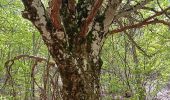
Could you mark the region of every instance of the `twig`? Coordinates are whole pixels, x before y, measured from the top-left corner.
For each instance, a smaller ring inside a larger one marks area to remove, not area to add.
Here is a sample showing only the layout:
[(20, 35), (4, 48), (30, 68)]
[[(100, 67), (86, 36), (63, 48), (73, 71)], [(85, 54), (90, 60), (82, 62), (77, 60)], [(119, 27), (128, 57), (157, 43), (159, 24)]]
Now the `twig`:
[[(152, 57), (146, 53), (147, 52), (143, 50), (142, 47), (139, 46), (134, 40), (130, 34), (128, 34), (128, 32), (126, 30), (122, 31), (126, 34), (129, 39), (137, 48), (139, 50), (143, 53), (142, 54), (148, 57)], [(121, 27), (123, 27), (123, 25), (119, 22), (118, 22)]]

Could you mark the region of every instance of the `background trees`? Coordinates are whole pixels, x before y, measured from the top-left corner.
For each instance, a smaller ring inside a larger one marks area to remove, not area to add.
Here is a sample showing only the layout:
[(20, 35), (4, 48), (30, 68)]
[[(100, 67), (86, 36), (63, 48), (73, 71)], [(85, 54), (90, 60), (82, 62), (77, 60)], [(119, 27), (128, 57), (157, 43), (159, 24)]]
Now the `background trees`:
[[(129, 3), (125, 1), (122, 1), (122, 6), (120, 6), (121, 10), (115, 17), (113, 24), (110, 28), (110, 32), (114, 36), (110, 36), (105, 43), (102, 53), (102, 58), (104, 63), (102, 67), (101, 74), (101, 95), (104, 95), (103, 99), (113, 98), (115, 96), (130, 97), (135, 99), (138, 98), (145, 98), (145, 96), (154, 97), (161, 88), (168, 82), (169, 64), (169, 28), (163, 25), (169, 25), (169, 7), (168, 9), (169, 2), (165, 0), (160, 1), (152, 0), (145, 0), (144, 2), (132, 1)], [(52, 96), (50, 95), (57, 96), (53, 98), (60, 98), (60, 95), (57, 94), (59, 89), (53, 88), (55, 87), (59, 88), (57, 79), (59, 78), (55, 71), (53, 69), (57, 70), (57, 68), (47, 66), (54, 66), (48, 63), (53, 63), (48, 53), (46, 48), (43, 43), (39, 34), (32, 25), (28, 22), (22, 19), (20, 15), (22, 5), (20, 1), (7, 1), (1, 0), (1, 17), (0, 40), (1, 51), (0, 55), (1, 59), (0, 67), (2, 71), (1, 70), (2, 89), (1, 89), (3, 97), (20, 99), (27, 98), (33, 99), (34, 98), (49, 98)], [(19, 61), (16, 57), (15, 63), (10, 67), (13, 68), (9, 70), (9, 65), (8, 63), (6, 74), (4, 78), (5, 71), (4, 66), (5, 62), (9, 60), (18, 55), (24, 55)], [(26, 55), (31, 55), (40, 57), (41, 58), (36, 58)], [(46, 59), (41, 61), (42, 63), (38, 60), (43, 58), (44, 56)], [(152, 24), (154, 25), (148, 25), (141, 29), (140, 28), (147, 24)], [(164, 23), (162, 24), (155, 24), (156, 23)], [(142, 3), (139, 6), (138, 3)], [(118, 34), (116, 32), (122, 32)], [(53, 75), (56, 75), (54, 79)], [(8, 72), (12, 72), (9, 74)], [(142, 6), (147, 5), (144, 7)], [(5, 88), (4, 85), (5, 82)]]

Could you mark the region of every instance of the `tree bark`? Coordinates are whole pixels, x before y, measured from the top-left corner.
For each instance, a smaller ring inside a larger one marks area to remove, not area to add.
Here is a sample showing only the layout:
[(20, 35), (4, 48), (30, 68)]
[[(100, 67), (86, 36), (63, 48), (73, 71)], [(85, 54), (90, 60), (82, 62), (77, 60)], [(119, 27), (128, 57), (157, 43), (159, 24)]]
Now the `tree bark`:
[[(55, 46), (50, 48), (49, 50), (59, 68), (59, 70), (61, 77), (63, 85), (62, 88), (62, 94), (63, 100), (98, 100), (100, 96), (99, 97), (100, 93), (99, 82), (101, 66), (102, 66), (102, 62), (99, 56), (99, 53), (101, 49), (101, 46), (97, 46), (97, 42), (91, 43), (87, 43), (89, 42), (85, 39), (81, 38), (80, 40), (78, 37), (76, 41), (72, 42), (72, 45), (74, 45), (74, 50), (69, 50), (69, 46), (65, 48), (64, 47), (62, 51), (60, 49), (58, 53), (57, 54), (58, 49), (59, 48), (55, 49)], [(91, 47), (94, 46), (94, 45), (99, 47), (96, 49), (97, 47)], [(60, 54), (61, 52), (61, 55), (57, 55)], [(65, 53), (62, 52), (64, 52), (65, 50)]]
[[(99, 98), (99, 94), (100, 90), (99, 85), (99, 74), (97, 76), (96, 72), (98, 73), (100, 73), (100, 68), (101, 66), (101, 62), (96, 62), (99, 64), (100, 64), (99, 66), (92, 66), (92, 64), (88, 62), (86, 63), (85, 59), (79, 57), (77, 58), (74, 57), (67, 60), (63, 61), (63, 63), (59, 65), (60, 72), (62, 79), (63, 84), (62, 89), (62, 95), (64, 100), (98, 100)], [(97, 70), (93, 69), (96, 67), (99, 69)], [(75, 61), (70, 61), (70, 59)], [(76, 59), (80, 59), (78, 60), (76, 61)]]
[[(116, 0), (116, 2), (109, 2), (110, 6), (115, 5), (115, 7), (109, 7), (109, 10), (106, 10), (106, 12), (99, 13), (98, 10), (102, 4), (102, 0), (97, 0), (92, 2), (91, 0), (80, 1), (75, 5), (75, 1), (73, 0), (69, 2), (63, 2), (63, 0), (52, 0), (49, 6), (49, 13), (45, 8), (41, 0), (22, 0), (22, 1), (26, 9), (22, 12), (22, 16), (32, 22), (34, 26), (38, 29), (41, 34), (42, 38), (58, 67), (62, 82), (62, 100), (99, 100), (100, 94), (100, 87), (99, 83), (101, 67), (102, 65), (102, 61), (100, 57), (100, 52), (104, 42), (106, 38), (106, 33), (108, 33), (108, 29), (113, 19), (112, 19), (115, 11), (120, 3), (121, 0)], [(106, 18), (107, 13), (110, 15)], [(110, 14), (108, 12), (114, 12)]]

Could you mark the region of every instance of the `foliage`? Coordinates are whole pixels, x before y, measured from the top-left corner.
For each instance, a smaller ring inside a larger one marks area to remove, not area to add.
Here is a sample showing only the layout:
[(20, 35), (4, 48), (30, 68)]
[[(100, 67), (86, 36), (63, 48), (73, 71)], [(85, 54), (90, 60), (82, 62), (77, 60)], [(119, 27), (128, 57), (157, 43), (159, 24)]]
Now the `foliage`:
[[(170, 74), (169, 65), (170, 60), (169, 51), (169, 34), (169, 30), (167, 27), (154, 25), (150, 25), (145, 29), (141, 29), (134, 33), (134, 40), (152, 57), (146, 57), (148, 56), (142, 54), (140, 50), (136, 48), (137, 55), (136, 55), (139, 61), (138, 65), (136, 67), (136, 65), (133, 58), (134, 54), (132, 53), (133, 51), (133, 43), (128, 38), (126, 34), (116, 34), (109, 38), (107, 40), (105, 44), (103, 49), (102, 56), (104, 62), (103, 67), (101, 81), (101, 83), (104, 88), (106, 93), (112, 93), (118, 95), (123, 95), (128, 91), (133, 92), (133, 93), (137, 90), (138, 86), (138, 83), (136, 83), (136, 75), (140, 75), (140, 79), (138, 80), (141, 80), (142, 87), (147, 88), (146, 90), (148, 90), (149, 85), (153, 87), (156, 87), (151, 91), (147, 91), (148, 94), (151, 94), (155, 96), (158, 91), (168, 82), (169, 78), (169, 72)], [(157, 27), (157, 29), (154, 28)]]

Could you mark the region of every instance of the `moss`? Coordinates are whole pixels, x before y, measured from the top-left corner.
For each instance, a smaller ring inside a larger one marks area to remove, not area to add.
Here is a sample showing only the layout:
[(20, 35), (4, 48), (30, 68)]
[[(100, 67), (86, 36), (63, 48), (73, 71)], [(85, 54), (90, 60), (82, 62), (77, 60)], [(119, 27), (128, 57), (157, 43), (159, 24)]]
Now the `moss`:
[(88, 35), (87, 38), (87, 43), (90, 44), (92, 43), (93, 39), (93, 33), (92, 35), (93, 30), (91, 30)]
[(98, 15), (95, 17), (95, 21), (98, 22), (101, 27), (103, 27), (103, 22), (105, 18), (104, 14), (100, 15)]
[(78, 20), (78, 23), (76, 23), (80, 26), (82, 23), (82, 19), (87, 17), (88, 15), (88, 10), (87, 9), (90, 4), (90, 0), (79, 0), (78, 5), (77, 3), (77, 8), (76, 8), (78, 13), (77, 14), (76, 16)]

